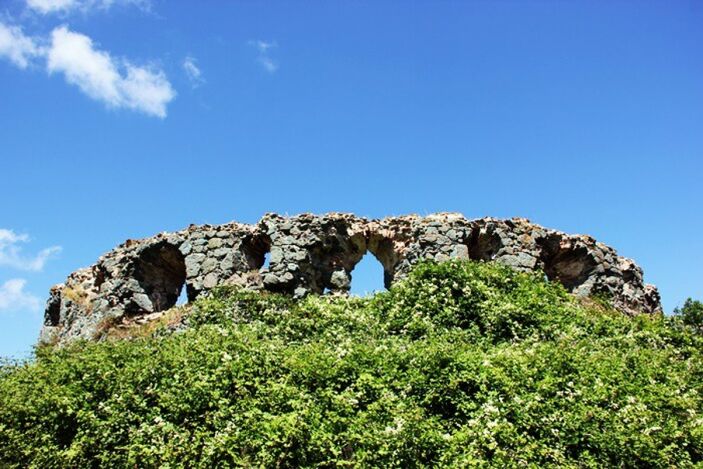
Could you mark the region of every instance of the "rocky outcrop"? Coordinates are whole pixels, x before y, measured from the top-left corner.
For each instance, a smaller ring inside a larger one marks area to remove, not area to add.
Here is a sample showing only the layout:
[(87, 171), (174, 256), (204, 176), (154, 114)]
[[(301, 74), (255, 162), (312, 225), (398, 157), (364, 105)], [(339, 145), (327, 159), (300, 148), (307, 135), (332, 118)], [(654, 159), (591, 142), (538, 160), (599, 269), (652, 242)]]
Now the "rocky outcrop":
[(642, 271), (632, 260), (618, 256), (615, 250), (584, 235), (570, 235), (533, 224), (522, 218), (506, 220), (487, 218), (469, 220), (458, 214), (444, 213), (421, 217), (415, 215), (371, 220), (348, 214), (332, 213), (320, 216), (306, 214), (290, 217), (267, 213), (257, 225), (233, 224), (194, 226), (175, 233), (163, 233), (141, 240), (129, 240), (103, 256), (94, 265), (71, 274), (65, 283), (51, 288), (40, 339), (43, 343), (64, 343), (78, 338), (93, 339), (99, 337), (104, 330), (125, 319), (153, 314), (173, 307), (185, 286), (189, 302), (216, 285), (227, 284), (300, 296), (310, 293), (346, 293), (350, 290), (352, 270), (367, 252), (371, 252), (383, 266), (385, 287), (405, 276), (416, 262), (425, 259), (441, 261), (454, 258), (499, 262), (520, 270), (542, 270), (548, 278), (562, 283), (570, 292), (580, 296), (602, 294), (611, 299), (613, 306), (625, 314), (654, 313), (661, 310), (659, 295), (655, 287), (643, 284)]

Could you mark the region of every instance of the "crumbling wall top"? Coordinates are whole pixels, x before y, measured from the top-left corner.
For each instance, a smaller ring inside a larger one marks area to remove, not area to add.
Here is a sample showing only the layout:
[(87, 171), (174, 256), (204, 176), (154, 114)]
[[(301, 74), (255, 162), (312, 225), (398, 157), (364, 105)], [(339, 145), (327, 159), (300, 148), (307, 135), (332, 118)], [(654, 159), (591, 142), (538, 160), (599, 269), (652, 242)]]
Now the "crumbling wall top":
[(615, 250), (586, 235), (571, 235), (542, 227), (522, 218), (504, 220), (492, 218), (468, 219), (458, 213), (439, 213), (426, 216), (411, 215), (371, 220), (347, 213), (311, 214), (289, 216), (267, 213), (255, 226), (233, 222), (220, 225), (192, 225), (175, 233), (161, 233), (149, 238), (127, 241), (98, 259), (95, 265), (72, 273), (64, 283), (51, 288), (40, 341), (52, 343), (64, 343), (78, 338), (95, 339), (106, 325), (131, 317), (153, 315), (174, 306), (183, 287), (190, 302), (216, 285), (227, 284), (300, 296), (312, 293), (346, 293), (350, 290), (352, 269), (368, 251), (383, 265), (386, 288), (405, 276), (416, 262), (424, 259), (445, 260), (453, 258), (500, 262), (519, 270), (542, 270), (549, 279), (559, 281), (572, 293), (582, 296), (604, 294), (611, 299), (613, 306), (626, 314), (661, 312), (659, 295), (655, 287), (644, 284), (642, 271), (632, 260), (618, 256)]

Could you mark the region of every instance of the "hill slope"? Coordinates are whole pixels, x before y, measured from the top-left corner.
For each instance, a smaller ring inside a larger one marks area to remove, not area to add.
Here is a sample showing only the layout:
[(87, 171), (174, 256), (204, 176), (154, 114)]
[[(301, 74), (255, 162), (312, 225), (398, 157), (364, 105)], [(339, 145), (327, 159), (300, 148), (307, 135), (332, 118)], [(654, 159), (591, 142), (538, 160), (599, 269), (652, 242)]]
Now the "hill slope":
[(577, 301), (556, 284), (489, 263), (448, 262), (418, 265), (407, 279), (369, 299), (314, 295), (299, 301), (271, 294), (222, 289), (169, 316), (189, 327), (134, 327), (131, 340), (113, 340), (38, 351), (34, 362), (4, 366), (0, 372), (0, 467), (230, 467), (379, 467), (556, 466), (687, 467), (703, 461), (702, 337), (677, 318), (643, 315), (631, 319), (594, 301)]

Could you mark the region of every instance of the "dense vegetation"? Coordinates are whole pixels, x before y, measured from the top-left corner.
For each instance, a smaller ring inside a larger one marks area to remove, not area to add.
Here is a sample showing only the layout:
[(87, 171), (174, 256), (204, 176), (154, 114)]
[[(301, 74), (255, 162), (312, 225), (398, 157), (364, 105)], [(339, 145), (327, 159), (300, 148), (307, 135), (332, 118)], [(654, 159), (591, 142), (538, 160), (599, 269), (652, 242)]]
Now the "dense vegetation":
[(484, 263), (449, 262), (419, 265), (408, 279), (392, 289), (369, 298), (313, 297), (297, 302), (282, 296), (223, 289), (195, 302), (184, 319), (190, 327), (174, 334), (160, 331), (132, 339), (79, 344), (60, 350), (39, 350), (33, 362), (4, 366), (0, 374), (0, 467), (6, 467), (446, 467), (612, 467), (689, 467), (703, 462), (703, 360), (703, 340), (694, 314), (629, 318), (610, 310), (598, 301), (577, 301), (540, 277)]

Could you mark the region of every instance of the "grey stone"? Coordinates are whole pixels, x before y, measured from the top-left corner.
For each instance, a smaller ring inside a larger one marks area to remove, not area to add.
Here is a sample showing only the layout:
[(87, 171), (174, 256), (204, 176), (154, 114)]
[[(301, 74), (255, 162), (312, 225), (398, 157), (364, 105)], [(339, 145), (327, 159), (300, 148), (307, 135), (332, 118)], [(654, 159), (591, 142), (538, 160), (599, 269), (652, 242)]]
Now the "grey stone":
[(268, 273), (264, 275), (263, 279), (264, 285), (266, 285), (271, 286), (276, 285), (280, 282), (278, 278), (275, 274), (271, 273)]
[(213, 251), (212, 250), (212, 255), (218, 258), (224, 257), (231, 253), (231, 249), (224, 248), (220, 248)]
[(279, 247), (275, 246), (271, 248), (269, 260), (270, 264), (278, 264), (282, 262), (284, 254), (283, 253), (283, 249)]
[(351, 279), (348, 273), (343, 270), (339, 270), (332, 273), (330, 281), (330, 285), (333, 289), (338, 290), (348, 290), (350, 286)]
[(210, 258), (206, 258), (202, 265), (201, 269), (202, 273), (207, 274), (211, 273), (215, 268), (218, 264), (218, 262), (216, 258), (208, 257)]
[(208, 273), (210, 274), (206, 275), (203, 281), (203, 287), (207, 289), (211, 289), (219, 284), (219, 280), (217, 275), (214, 273)]
[(189, 255), (185, 259), (186, 275), (188, 278), (197, 276), (200, 271), (202, 262), (206, 257), (206, 255), (201, 253), (198, 253)]
[(455, 258), (462, 259), (469, 259), (469, 251), (468, 246), (461, 244), (453, 246), (453, 250), (451, 256)]
[(145, 311), (149, 312), (153, 312), (153, 306), (150, 298), (146, 294), (142, 293), (138, 293), (133, 296), (134, 303), (138, 305), (138, 307)]
[(182, 243), (179, 249), (184, 256), (186, 256), (190, 254), (192, 250), (192, 246), (191, 242), (187, 241), (183, 242), (185, 243)]
[(208, 249), (212, 250), (215, 249), (220, 248), (218, 247), (222, 246), (223, 242), (221, 238), (213, 238), (208, 241)]
[(222, 261), (220, 265), (221, 269), (225, 272), (227, 272), (231, 271), (234, 267), (234, 255), (230, 253), (230, 254), (226, 255), (224, 259)]

